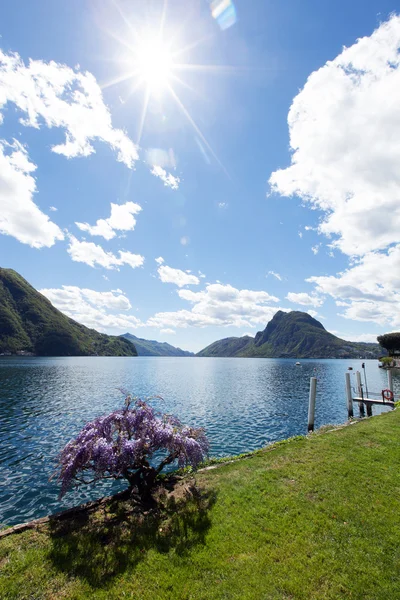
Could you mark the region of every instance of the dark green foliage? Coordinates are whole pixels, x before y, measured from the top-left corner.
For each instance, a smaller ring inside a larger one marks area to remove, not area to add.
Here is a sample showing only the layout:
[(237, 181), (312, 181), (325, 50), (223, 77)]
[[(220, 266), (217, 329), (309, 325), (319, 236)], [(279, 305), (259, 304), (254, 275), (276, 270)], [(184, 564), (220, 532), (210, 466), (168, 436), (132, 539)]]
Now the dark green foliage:
[(393, 354), (400, 354), (400, 332), (394, 332), (392, 333), (388, 333), (377, 337), (377, 340), (381, 346), (387, 350), (390, 356), (393, 356)]
[(13, 270), (0, 268), (0, 353), (24, 351), (44, 356), (137, 356), (135, 345), (123, 338), (101, 334), (78, 323), (68, 317), (52, 306), (48, 299), (34, 289), (29, 283)]
[(392, 357), (388, 356), (382, 356), (384, 357), (380, 357), (379, 359), (383, 366), (388, 367), (394, 366), (393, 365), (393, 361)]
[(241, 356), (244, 351), (249, 347), (253, 348), (253, 343), (254, 339), (250, 336), (244, 336), (239, 338), (237, 337), (226, 338), (215, 342), (210, 345), (198, 353), (197, 356), (202, 357), (230, 357)]
[(297, 358), (378, 358), (382, 352), (378, 344), (374, 344), (350, 342), (343, 340), (326, 331), (322, 324), (306, 313), (298, 311), (288, 312), (278, 311), (263, 332), (258, 332), (254, 338), (247, 336), (239, 338), (228, 338), (215, 342), (200, 352), (196, 356), (233, 357)]
[(139, 338), (132, 334), (127, 333), (122, 336), (133, 343), (135, 346), (139, 356), (194, 356), (194, 353), (188, 352), (164, 342), (160, 342), (153, 340), (147, 340)]

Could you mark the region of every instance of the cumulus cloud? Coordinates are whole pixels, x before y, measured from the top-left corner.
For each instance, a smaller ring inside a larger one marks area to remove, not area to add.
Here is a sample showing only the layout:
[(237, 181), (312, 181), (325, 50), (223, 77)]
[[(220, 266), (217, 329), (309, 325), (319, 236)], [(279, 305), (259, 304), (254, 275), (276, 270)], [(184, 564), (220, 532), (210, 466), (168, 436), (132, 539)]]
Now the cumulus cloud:
[(143, 325), (140, 320), (134, 316), (118, 312), (109, 312), (112, 311), (127, 311), (132, 308), (129, 299), (123, 294), (115, 291), (103, 292), (72, 286), (62, 286), (61, 288), (55, 289), (43, 289), (39, 291), (50, 300), (54, 306), (73, 319), (91, 328), (104, 332), (116, 331), (117, 332), (123, 332)]
[(347, 318), (362, 321), (370, 321), (375, 322), (383, 326), (388, 325), (395, 327), (400, 326), (400, 245), (396, 245), (385, 252), (372, 252), (367, 254), (349, 268), (335, 276), (311, 276), (307, 281), (314, 284), (317, 293), (330, 295), (336, 302), (337, 306), (345, 309), (340, 315)]
[(346, 333), (342, 333), (338, 331), (330, 331), (336, 336), (347, 341), (373, 343), (377, 343), (377, 334), (371, 333), (360, 334)]
[(179, 297), (193, 305), (191, 310), (181, 310), (174, 312), (165, 312), (157, 313), (147, 321), (147, 325), (157, 327), (185, 328), (191, 326), (196, 327), (219, 326), (252, 327), (256, 325), (265, 325), (271, 319), (278, 309), (278, 308), (269, 304), (278, 302), (278, 298), (272, 296), (265, 291), (239, 290), (230, 285), (217, 283), (207, 285), (204, 291), (196, 292), (182, 288), (178, 292)]
[(156, 258), (155, 261), (156, 263), (160, 265), (164, 263), (164, 261), (163, 257), (159, 256), (161, 257)]
[(87, 223), (76, 222), (77, 227), (93, 236), (103, 236), (107, 241), (117, 236), (116, 231), (130, 231), (134, 230), (136, 223), (136, 219), (134, 215), (138, 214), (142, 210), (141, 206), (132, 202), (127, 202), (121, 205), (111, 203), (111, 214), (109, 218), (97, 220), (96, 224), (92, 226)]
[(101, 266), (107, 269), (116, 269), (120, 266), (126, 264), (134, 268), (142, 266), (144, 262), (144, 257), (140, 255), (125, 251), (118, 251), (119, 257), (110, 252), (106, 252), (102, 247), (91, 242), (80, 241), (72, 235), (68, 236), (70, 242), (67, 250), (74, 262), (81, 262), (93, 267), (97, 265)]
[(289, 292), (286, 297), (290, 302), (301, 305), (318, 307), (322, 305), (324, 301), (323, 299), (314, 294), (310, 294), (303, 292), (297, 293)]
[[(27, 244), (34, 248), (49, 247), (53, 246), (56, 241), (64, 239), (64, 235), (59, 227), (46, 216), (33, 201), (36, 190), (36, 182), (32, 174), (37, 166), (30, 161), (26, 149), (18, 142), (14, 140), (12, 144), (7, 144), (4, 140), (0, 140), (0, 233), (12, 236), (22, 243)], [(1, 86), (0, 88), (0, 100), (1, 98)]]
[(395, 15), (383, 23), (368, 37), (361, 38), (349, 48), (345, 48), (338, 56), (310, 75), (304, 87), (294, 99), (288, 115), (288, 121), (292, 154), (290, 167), (273, 172), (269, 181), (274, 191), (285, 196), (297, 195), (313, 207), (323, 211), (324, 216), (319, 226), (319, 232), (333, 237), (332, 244), (346, 254), (361, 256), (371, 251), (385, 248), (399, 240), (400, 221), (400, 124), (398, 99), (400, 86), (400, 17)]
[(137, 147), (122, 130), (113, 128), (109, 110), (104, 103), (101, 90), (94, 76), (88, 72), (84, 73), (53, 61), (47, 63), (40, 60), (32, 60), (26, 65), (17, 53), (7, 54), (0, 50), (0, 110), (8, 103), (13, 103), (25, 115), (20, 121), (23, 125), (38, 128), (44, 123), (49, 128), (57, 127), (65, 130), (65, 141), (52, 147), (53, 152), (69, 157), (87, 156), (95, 152), (92, 142), (101, 140), (117, 152), (117, 160), (131, 168), (138, 157)]
[[(172, 283), (176, 285), (180, 288), (187, 285), (197, 285), (201, 282), (197, 276), (189, 274), (182, 270), (173, 268), (163, 264), (159, 263), (160, 265), (157, 270), (159, 275), (160, 280), (165, 283)], [(157, 258), (155, 262), (158, 262)]]
[(159, 165), (154, 165), (151, 171), (151, 173), (162, 180), (165, 186), (169, 187), (174, 190), (178, 190), (180, 182), (180, 178), (176, 177), (169, 173)]

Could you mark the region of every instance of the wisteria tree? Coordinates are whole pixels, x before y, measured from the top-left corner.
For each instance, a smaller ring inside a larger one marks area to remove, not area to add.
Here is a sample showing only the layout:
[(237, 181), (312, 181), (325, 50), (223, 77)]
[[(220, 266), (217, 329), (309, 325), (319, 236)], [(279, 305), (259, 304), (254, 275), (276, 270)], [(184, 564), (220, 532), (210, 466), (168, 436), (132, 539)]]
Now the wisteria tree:
[(58, 479), (61, 484), (60, 498), (64, 495), (73, 483), (92, 483), (99, 480), (110, 479), (126, 479), (129, 485), (129, 490), (138, 494), (142, 500), (149, 499), (156, 483), (157, 477), (167, 465), (176, 462), (180, 468), (189, 465), (196, 467), (207, 455), (209, 444), (203, 429), (185, 426), (176, 418), (170, 415), (160, 415), (145, 401), (127, 396), (124, 408), (113, 412), (108, 415), (99, 417), (85, 425), (76, 438), (68, 443), (58, 457)]

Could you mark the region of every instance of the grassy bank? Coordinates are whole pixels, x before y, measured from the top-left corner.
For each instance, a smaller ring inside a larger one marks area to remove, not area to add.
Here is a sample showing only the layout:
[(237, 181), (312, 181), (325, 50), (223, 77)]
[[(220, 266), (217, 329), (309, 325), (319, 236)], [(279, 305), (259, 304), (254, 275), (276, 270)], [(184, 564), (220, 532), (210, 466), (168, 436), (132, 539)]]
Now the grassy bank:
[(127, 598), (148, 599), (273, 599), (350, 598), (378, 600), (400, 598), (400, 409), (330, 433), (294, 440), (257, 453), (246, 459), (197, 474), (197, 482), (203, 491), (201, 496), (188, 494), (183, 487), (181, 497), (165, 498), (163, 516), (139, 516), (126, 504), (110, 505), (84, 517), (44, 526), (37, 530), (12, 535), (0, 540), (0, 599), (92, 598), (113, 599)]

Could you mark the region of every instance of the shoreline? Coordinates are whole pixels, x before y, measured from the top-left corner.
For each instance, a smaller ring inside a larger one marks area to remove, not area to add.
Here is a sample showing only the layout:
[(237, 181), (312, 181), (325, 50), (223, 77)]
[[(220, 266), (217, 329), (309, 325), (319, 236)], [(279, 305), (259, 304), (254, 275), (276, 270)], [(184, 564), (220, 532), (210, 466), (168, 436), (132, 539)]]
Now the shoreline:
[[(178, 470), (167, 474), (178, 477), (183, 480), (199, 473), (210, 471), (235, 463), (256, 457), (261, 454), (265, 454), (299, 439), (308, 439), (316, 436), (334, 432), (347, 427), (362, 422), (372, 417), (365, 417), (363, 418), (356, 418), (337, 425), (329, 424), (321, 426), (319, 429), (307, 434), (294, 436), (273, 442), (268, 445), (250, 452), (236, 455), (217, 458), (211, 458), (204, 463), (204, 465), (195, 471), (182, 472)], [(29, 521), (10, 526), (5, 526), (2, 530), (0, 527), (0, 540), (9, 535), (21, 533), (41, 526), (53, 522), (60, 522), (71, 517), (85, 512), (89, 513), (110, 502), (126, 499), (126, 495), (127, 489), (108, 496), (104, 496), (96, 500), (91, 501), (54, 513)], [(377, 417), (381, 415), (373, 415), (373, 417)]]

